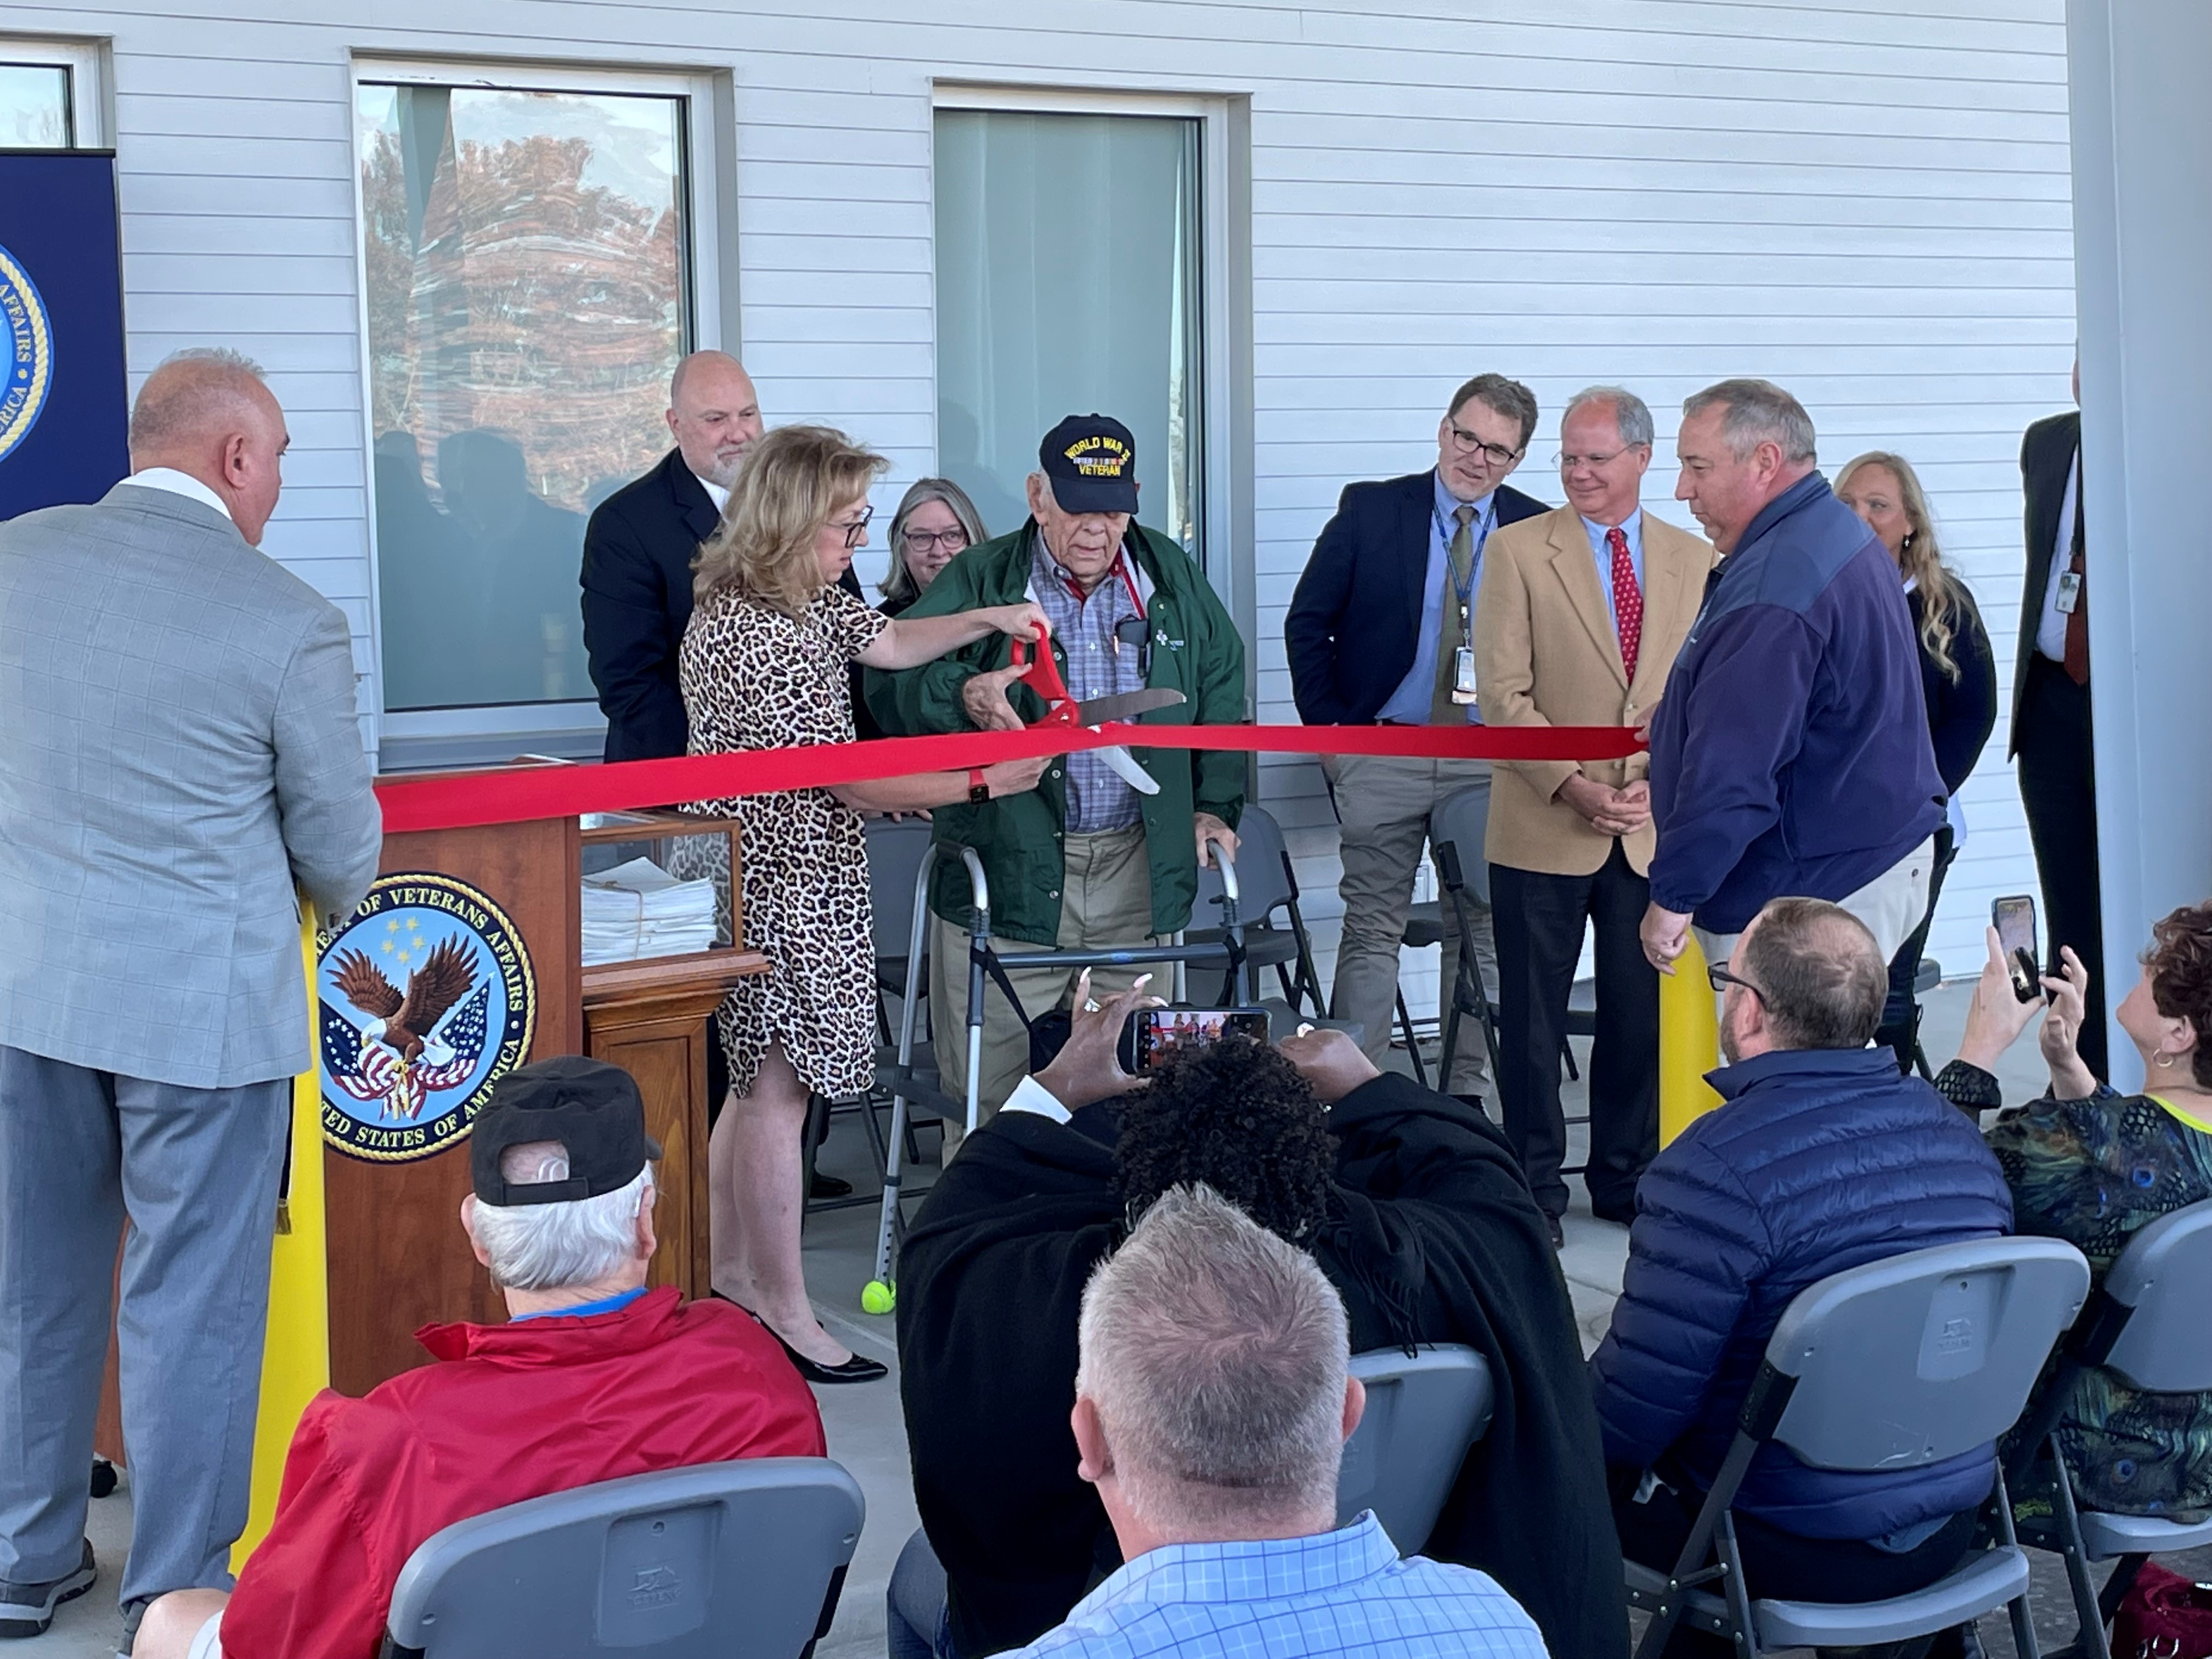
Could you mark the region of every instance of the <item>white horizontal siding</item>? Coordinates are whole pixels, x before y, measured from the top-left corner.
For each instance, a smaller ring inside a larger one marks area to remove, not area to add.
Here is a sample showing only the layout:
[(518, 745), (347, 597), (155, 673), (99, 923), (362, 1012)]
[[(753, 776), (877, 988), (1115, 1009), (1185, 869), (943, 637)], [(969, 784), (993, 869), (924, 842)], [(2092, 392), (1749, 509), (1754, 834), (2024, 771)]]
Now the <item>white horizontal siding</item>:
[[(1382, 0), (1289, 6), (1188, 1), (935, 0), (926, 10), (882, 0), (391, 0), (371, 9), (332, 0), (162, 0), (138, 5), (11, 6), (4, 27), (112, 38), (132, 374), (179, 346), (220, 339), (261, 359), (289, 412), (295, 441), (270, 549), (344, 606), (365, 644), (370, 612), (349, 69), (356, 52), (731, 71), (736, 89), (742, 346), (772, 418), (836, 422), (892, 458), (878, 507), (934, 459), (931, 79), (1248, 94), (1251, 108), (1255, 525), (1255, 669), (1262, 719), (1291, 719), (1279, 621), (1308, 550), (1345, 481), (1426, 465), (1441, 399), (1468, 373), (1498, 368), (1528, 382), (1548, 413), (1518, 483), (1547, 497), (1555, 410), (1582, 383), (1626, 381), (1669, 424), (1680, 397), (1724, 374), (1768, 374), (1806, 399), (1832, 464), (1863, 447), (1896, 447), (1923, 465), (1947, 547), (1980, 597), (2008, 685), (2021, 563), (2016, 443), (2027, 422), (2063, 404), (2073, 325), (2062, 0)], [(1966, 799), (1974, 833), (1948, 892), (1934, 949), (1954, 971), (1971, 966), (1989, 897), (2034, 885), (2001, 726)], [(1334, 915), (1334, 830), (1310, 763), (1266, 760), (1262, 793), (1290, 826), (1310, 915)], [(1665, 438), (1648, 484), (1653, 507), (1680, 522)]]

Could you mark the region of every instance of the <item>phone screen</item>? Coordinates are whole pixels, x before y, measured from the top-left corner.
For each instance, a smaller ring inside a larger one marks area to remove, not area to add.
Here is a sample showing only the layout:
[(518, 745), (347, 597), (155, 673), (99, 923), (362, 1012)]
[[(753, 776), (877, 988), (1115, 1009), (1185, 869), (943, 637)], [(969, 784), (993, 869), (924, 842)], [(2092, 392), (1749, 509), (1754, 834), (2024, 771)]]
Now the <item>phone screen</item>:
[(1998, 898), (1992, 904), (1992, 921), (1998, 933), (2000, 945), (2008, 963), (2016, 997), (2022, 1002), (2033, 1001), (2041, 992), (2035, 903), (2031, 896), (2019, 896)]
[(1268, 1017), (1265, 1010), (1252, 1008), (1158, 1008), (1140, 1011), (1134, 1017), (1136, 1065), (1139, 1071), (1164, 1063), (1170, 1057), (1186, 1049), (1217, 1042), (1230, 1031), (1240, 1032), (1264, 1043), (1269, 1037)]

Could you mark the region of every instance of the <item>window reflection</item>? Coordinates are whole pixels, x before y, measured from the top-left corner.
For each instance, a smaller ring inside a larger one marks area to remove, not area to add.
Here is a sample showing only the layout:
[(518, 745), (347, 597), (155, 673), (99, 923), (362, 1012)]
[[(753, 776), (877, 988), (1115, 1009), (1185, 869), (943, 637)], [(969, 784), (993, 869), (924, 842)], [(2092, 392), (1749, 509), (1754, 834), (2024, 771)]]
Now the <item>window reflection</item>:
[(70, 71), (64, 65), (0, 64), (0, 149), (68, 149), (73, 144)]
[(359, 88), (376, 530), (386, 708), (394, 710), (579, 700), (592, 696), (581, 640), (578, 580), (585, 517), (599, 499), (653, 464), (666, 447), (665, 384), (682, 351), (685, 316), (681, 100), (651, 96), (363, 84)]

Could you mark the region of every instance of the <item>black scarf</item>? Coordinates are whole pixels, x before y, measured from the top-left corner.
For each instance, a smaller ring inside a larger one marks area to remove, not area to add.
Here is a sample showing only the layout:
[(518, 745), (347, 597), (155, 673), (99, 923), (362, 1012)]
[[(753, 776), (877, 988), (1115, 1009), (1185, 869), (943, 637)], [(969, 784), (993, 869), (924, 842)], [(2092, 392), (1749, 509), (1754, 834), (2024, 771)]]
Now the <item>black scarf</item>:
[[(1627, 1646), (1620, 1561), (1579, 1342), (1547, 1226), (1500, 1133), (1460, 1103), (1386, 1075), (1338, 1103), (1329, 1122), (1340, 1142), (1336, 1202), (1312, 1253), (1346, 1299), (1354, 1352), (1425, 1341), (1468, 1343), (1487, 1358), (1498, 1395), (1491, 1430), (1468, 1455), (1425, 1554), (1487, 1571), (1531, 1613), (1555, 1659), (1620, 1659)], [(926, 1200), (902, 1254), (898, 1321), (902, 1395), (921, 1517), (949, 1577), (953, 1644), (964, 1659), (1025, 1644), (1060, 1621), (1091, 1585), (1120, 1563), (1118, 1547), (1094, 1491), (1079, 1478), (1071, 1427), (1078, 1313), (1084, 1281), (1123, 1231), (1113, 1166), (1114, 1112), (1101, 1105), (1063, 1126), (1032, 1113), (1003, 1113), (967, 1144)]]

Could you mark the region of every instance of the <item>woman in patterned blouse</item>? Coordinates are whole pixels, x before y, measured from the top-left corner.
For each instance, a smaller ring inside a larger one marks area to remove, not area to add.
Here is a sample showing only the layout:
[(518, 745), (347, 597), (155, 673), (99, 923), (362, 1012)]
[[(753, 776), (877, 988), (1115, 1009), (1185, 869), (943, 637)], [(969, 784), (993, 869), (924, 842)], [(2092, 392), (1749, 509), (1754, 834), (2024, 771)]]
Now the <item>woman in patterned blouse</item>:
[[(2117, 1009), (2118, 1022), (2139, 1050), (2149, 1088), (2124, 1097), (2090, 1074), (2076, 1051), (2088, 976), (2071, 949), (2063, 951), (2064, 974), (2042, 981), (2049, 996), (2039, 1043), (2051, 1077), (2047, 1097), (2002, 1114), (1986, 1132), (2014, 1194), (2017, 1231), (2065, 1239), (2084, 1252), (2099, 1282), (2136, 1231), (2161, 1214), (2212, 1198), (2212, 903), (2179, 908), (2156, 924), (2139, 980)], [(2154, 1394), (2131, 1389), (2107, 1369), (2084, 1372), (2058, 1425), (2058, 1438), (2078, 1500), (2094, 1510), (2193, 1522), (2212, 1512), (2212, 1394)], [(1970, 1112), (2000, 1105), (1996, 1060), (2046, 1000), (2018, 1004), (1993, 928), (1988, 963), (1975, 992), (1959, 1055), (1936, 1080), (1939, 1091)]]

